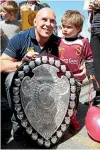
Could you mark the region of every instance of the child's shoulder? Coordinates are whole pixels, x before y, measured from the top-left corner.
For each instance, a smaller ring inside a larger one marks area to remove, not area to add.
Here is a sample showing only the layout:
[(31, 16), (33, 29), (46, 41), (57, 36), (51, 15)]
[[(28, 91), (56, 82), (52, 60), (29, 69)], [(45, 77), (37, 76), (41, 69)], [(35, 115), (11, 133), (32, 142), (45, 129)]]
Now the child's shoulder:
[(79, 34), (78, 39), (82, 40), (83, 43), (88, 43), (89, 41), (89, 39), (84, 37), (81, 35), (80, 36)]

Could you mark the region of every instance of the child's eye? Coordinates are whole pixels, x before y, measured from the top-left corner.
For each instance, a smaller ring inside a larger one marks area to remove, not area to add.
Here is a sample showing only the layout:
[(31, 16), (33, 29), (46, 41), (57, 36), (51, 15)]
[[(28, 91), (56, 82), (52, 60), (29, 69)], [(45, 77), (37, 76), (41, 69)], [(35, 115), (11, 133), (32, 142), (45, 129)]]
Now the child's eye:
[(64, 27), (66, 26), (62, 25), (63, 28), (66, 28)]
[(69, 26), (67, 28), (69, 29), (73, 27)]

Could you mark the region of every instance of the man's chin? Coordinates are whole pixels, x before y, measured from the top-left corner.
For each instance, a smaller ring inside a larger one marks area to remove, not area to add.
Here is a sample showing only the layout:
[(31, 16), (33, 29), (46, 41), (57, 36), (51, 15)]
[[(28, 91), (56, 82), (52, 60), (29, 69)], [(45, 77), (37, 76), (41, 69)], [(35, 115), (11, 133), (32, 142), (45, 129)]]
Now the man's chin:
[(50, 34), (46, 34), (42, 35), (42, 37), (47, 38), (51, 36)]

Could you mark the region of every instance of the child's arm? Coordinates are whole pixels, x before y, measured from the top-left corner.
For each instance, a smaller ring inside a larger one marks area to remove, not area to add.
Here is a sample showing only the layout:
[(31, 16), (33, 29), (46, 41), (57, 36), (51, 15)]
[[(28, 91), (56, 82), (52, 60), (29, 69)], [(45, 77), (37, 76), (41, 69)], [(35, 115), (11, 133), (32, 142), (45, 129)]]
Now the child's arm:
[(81, 78), (81, 81), (84, 80), (85, 76), (86, 78), (86, 69), (85, 64), (82, 64), (79, 69), (80, 69), (80, 73), (74, 74), (74, 77), (79, 78)]

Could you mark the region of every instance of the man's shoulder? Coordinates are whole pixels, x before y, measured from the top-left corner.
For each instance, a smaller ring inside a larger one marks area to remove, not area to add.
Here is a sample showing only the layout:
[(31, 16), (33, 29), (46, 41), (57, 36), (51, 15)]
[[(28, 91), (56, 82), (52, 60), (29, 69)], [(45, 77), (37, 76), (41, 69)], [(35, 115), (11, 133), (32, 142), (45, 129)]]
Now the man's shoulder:
[[(31, 31), (27, 30), (24, 30), (26, 31), (20, 31), (19, 33), (12, 37), (10, 41), (15, 43), (15, 44), (19, 42), (19, 44), (20, 42), (22, 46), (28, 38), (29, 36), (29, 32)], [(17, 42), (16, 43), (16, 41), (17, 41)]]
[(31, 29), (27, 29), (27, 30), (20, 31), (17, 35), (18, 35), (24, 38), (28, 37), (30, 34)]

